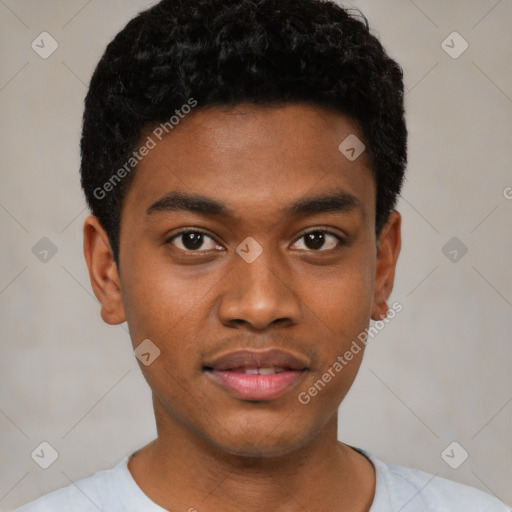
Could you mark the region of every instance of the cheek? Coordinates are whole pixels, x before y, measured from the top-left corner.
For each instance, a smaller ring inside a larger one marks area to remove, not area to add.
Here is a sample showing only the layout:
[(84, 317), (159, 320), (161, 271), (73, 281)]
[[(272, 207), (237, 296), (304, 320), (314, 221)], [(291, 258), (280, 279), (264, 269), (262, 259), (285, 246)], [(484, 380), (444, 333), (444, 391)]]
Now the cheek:
[(352, 257), (327, 273), (323, 270), (312, 271), (300, 277), (298, 294), (306, 310), (314, 314), (316, 318), (315, 322), (329, 335), (339, 340), (338, 346), (366, 328), (370, 317), (373, 295), (373, 268), (368, 258), (363, 257)]
[(345, 360), (345, 355), (350, 345), (345, 343), (342, 350), (340, 346), (337, 354), (333, 354), (325, 359), (322, 368), (311, 374), (297, 394), (296, 398), (299, 417), (314, 418), (315, 427), (322, 426), (337, 413), (338, 409), (354, 382), (362, 360), (363, 352), (362, 348), (356, 355), (351, 352), (350, 360)]
[(179, 279), (171, 278), (167, 268), (167, 273), (153, 266), (133, 266), (127, 273), (129, 279), (123, 282), (123, 303), (133, 342), (140, 338), (160, 339), (165, 332), (172, 330), (174, 326), (179, 325), (179, 321), (193, 306), (193, 301), (188, 288), (183, 286)]
[(161, 401), (171, 403), (180, 403), (189, 393), (187, 389), (189, 379), (197, 370), (197, 355), (201, 341), (199, 335), (201, 326), (199, 321), (201, 300), (205, 292), (200, 289), (196, 290), (196, 282), (186, 281), (170, 270), (170, 265), (165, 269), (150, 265), (144, 268), (136, 268), (129, 274), (131, 278), (124, 286), (124, 296), (123, 300), (133, 348), (136, 349), (143, 340), (149, 339), (159, 350), (158, 356), (147, 366), (141, 359), (139, 366), (152, 391), (158, 395)]
[[(143, 340), (147, 338), (153, 341), (163, 351), (166, 346), (172, 347), (173, 352), (185, 351), (185, 358), (193, 345), (197, 351), (202, 345), (201, 333), (204, 333), (204, 324), (211, 314), (212, 298), (223, 274), (216, 271), (201, 271), (197, 268), (172, 266), (165, 260), (146, 264), (145, 266), (134, 264), (125, 274), (130, 277), (123, 285), (123, 303), (132, 341), (134, 347)], [(150, 262), (149, 258), (140, 260)]]

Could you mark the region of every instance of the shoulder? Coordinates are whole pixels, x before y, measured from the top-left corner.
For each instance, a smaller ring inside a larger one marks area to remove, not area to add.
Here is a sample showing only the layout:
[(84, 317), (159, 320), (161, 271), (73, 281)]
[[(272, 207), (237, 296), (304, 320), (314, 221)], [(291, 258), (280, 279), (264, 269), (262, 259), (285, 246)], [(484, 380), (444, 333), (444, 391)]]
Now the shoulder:
[(427, 510), (452, 512), (456, 510), (466, 511), (471, 509), (483, 512), (509, 512), (510, 510), (497, 498), (475, 488), (421, 471), (400, 466), (389, 465), (389, 471), (396, 487), (402, 492), (398, 493), (405, 498), (424, 504)]
[(12, 512), (96, 512), (103, 510), (110, 505), (110, 495), (118, 473), (125, 463), (126, 459), (117, 464), (114, 468), (98, 472), (91, 476), (77, 481), (67, 486), (49, 493), (31, 502), (16, 509)]
[(363, 452), (372, 462), (376, 468), (377, 478), (377, 485), (374, 503), (370, 512), (379, 512), (386, 509), (380, 506), (380, 502), (404, 512), (421, 512), (425, 511), (446, 512), (468, 511), (483, 512), (512, 512), (509, 508), (497, 498), (475, 488), (415, 469), (386, 463), (367, 453)]

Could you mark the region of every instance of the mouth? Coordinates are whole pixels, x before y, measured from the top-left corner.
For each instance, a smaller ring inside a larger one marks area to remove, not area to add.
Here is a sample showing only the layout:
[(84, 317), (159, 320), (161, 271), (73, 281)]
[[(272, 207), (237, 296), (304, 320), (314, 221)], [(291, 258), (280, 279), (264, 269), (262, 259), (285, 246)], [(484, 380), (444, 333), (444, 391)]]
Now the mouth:
[(275, 399), (283, 395), (298, 384), (304, 374), (308, 370), (306, 358), (290, 353), (275, 349), (262, 352), (243, 350), (229, 353), (217, 358), (203, 366), (203, 372), (225, 391), (239, 399), (254, 401), (265, 401)]

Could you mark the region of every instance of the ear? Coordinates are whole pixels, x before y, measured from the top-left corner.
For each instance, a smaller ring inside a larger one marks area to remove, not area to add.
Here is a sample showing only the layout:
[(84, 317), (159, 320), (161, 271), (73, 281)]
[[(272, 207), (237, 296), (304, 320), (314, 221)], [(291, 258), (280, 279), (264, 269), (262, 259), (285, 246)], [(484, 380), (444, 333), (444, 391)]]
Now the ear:
[(108, 237), (96, 216), (90, 215), (85, 219), (83, 229), (84, 238), (83, 248), (92, 287), (95, 294), (101, 305), (101, 317), (107, 324), (116, 325), (122, 323), (126, 320), (122, 299), (120, 280)]
[(396, 264), (401, 248), (401, 216), (398, 211), (394, 210), (390, 212), (387, 223), (383, 228), (379, 237), (377, 248), (376, 271), (374, 293), (371, 318), (374, 320), (381, 320), (386, 316), (388, 309), (387, 301), (393, 288)]

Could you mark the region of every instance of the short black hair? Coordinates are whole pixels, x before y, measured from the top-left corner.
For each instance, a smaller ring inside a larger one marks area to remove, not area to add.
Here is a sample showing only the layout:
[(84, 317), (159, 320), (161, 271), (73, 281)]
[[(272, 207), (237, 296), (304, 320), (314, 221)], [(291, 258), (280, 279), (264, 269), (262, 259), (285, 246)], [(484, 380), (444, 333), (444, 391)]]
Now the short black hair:
[(323, 106), (346, 115), (355, 121), (362, 132), (377, 190), (375, 227), (377, 236), (385, 224), (400, 192), (407, 160), (407, 132), (404, 113), (403, 73), (401, 67), (389, 57), (380, 42), (370, 31), (368, 21), (359, 11), (348, 10), (329, 0), (163, 0), (134, 17), (108, 45), (93, 74), (86, 98), (81, 140), (81, 182), (91, 213), (97, 217), (108, 235), (116, 263), (119, 269), (119, 238), (122, 203), (136, 170), (134, 154), (146, 129), (167, 122), (182, 106), (194, 103), (198, 108), (216, 105), (233, 106), (242, 103), (261, 105), (283, 105), (291, 103), (305, 103)]

